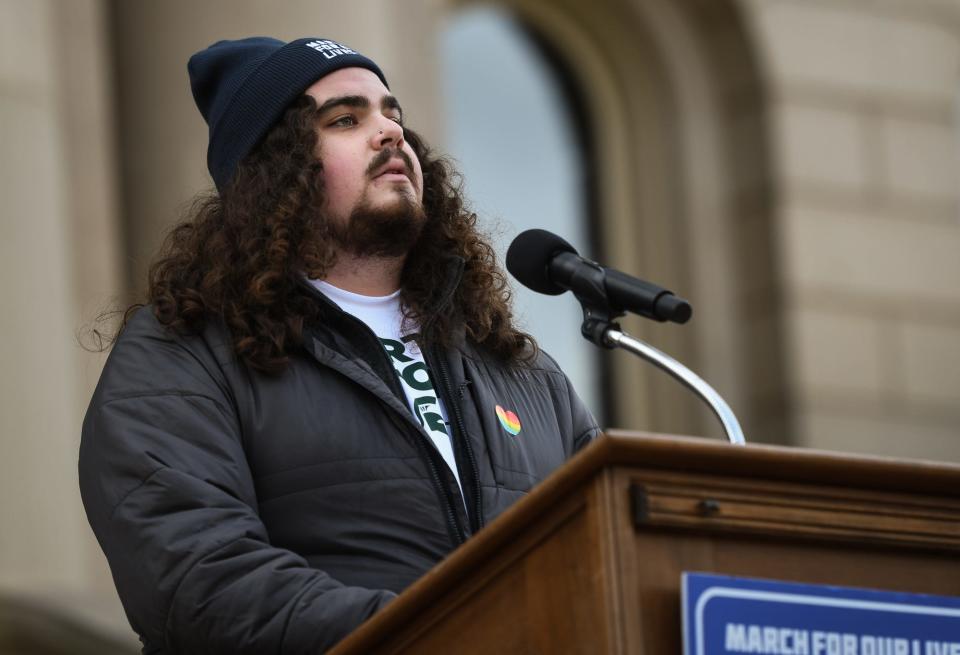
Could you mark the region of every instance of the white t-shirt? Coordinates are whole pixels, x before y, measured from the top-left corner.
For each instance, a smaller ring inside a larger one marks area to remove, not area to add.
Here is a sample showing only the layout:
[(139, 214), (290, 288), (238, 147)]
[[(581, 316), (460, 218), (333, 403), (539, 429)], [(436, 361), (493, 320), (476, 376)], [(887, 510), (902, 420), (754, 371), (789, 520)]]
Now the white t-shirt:
[(397, 373), (412, 412), (434, 443), (461, 487), (458, 469), (453, 454), (448, 416), (430, 377), (422, 354), (415, 340), (417, 326), (406, 326), (413, 329), (403, 330), (403, 318), (400, 305), (399, 290), (387, 296), (365, 296), (340, 289), (322, 280), (309, 280), (313, 285), (341, 309), (362, 321), (372, 330), (384, 347)]

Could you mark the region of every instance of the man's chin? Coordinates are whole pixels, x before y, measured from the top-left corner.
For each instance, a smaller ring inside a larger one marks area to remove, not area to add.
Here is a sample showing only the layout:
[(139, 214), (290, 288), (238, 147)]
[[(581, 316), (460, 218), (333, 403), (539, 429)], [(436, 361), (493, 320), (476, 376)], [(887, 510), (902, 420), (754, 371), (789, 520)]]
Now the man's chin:
[(423, 213), (422, 205), (419, 200), (414, 197), (411, 192), (404, 190), (398, 190), (387, 197), (385, 197), (374, 203), (365, 204), (362, 208), (354, 211), (353, 215), (357, 215), (361, 211), (366, 214), (379, 214), (383, 216), (388, 216), (392, 215), (400, 217), (401, 215), (409, 213)]
[(374, 204), (364, 203), (354, 209), (349, 218), (345, 227), (336, 231), (335, 238), (341, 248), (357, 257), (404, 257), (418, 241), (427, 218), (419, 200), (407, 194), (397, 194), (395, 198)]

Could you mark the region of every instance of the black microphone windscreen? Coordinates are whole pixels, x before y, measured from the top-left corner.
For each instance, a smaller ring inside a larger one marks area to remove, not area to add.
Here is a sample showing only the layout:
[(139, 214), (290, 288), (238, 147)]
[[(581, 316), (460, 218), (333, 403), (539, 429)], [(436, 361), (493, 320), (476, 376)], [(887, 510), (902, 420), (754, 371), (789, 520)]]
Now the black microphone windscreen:
[(530, 229), (519, 234), (509, 246), (506, 256), (506, 268), (521, 284), (537, 292), (552, 295), (562, 294), (566, 289), (554, 283), (549, 277), (549, 265), (554, 256), (563, 252), (578, 254), (575, 248), (559, 236), (543, 229)]

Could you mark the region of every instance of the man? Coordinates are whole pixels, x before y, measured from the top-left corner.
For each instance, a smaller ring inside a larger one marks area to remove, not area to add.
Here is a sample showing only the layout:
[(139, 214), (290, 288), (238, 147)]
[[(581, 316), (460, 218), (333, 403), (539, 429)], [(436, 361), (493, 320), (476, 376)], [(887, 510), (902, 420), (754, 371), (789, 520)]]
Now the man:
[(257, 38), (217, 43), (192, 57), (189, 67), (194, 97), (211, 130), (207, 164), (219, 191), (197, 204), (193, 218), (175, 228), (150, 273), (147, 307), (128, 313), (83, 423), (79, 481), (88, 518), (109, 561), (125, 610), (147, 653), (315, 653), (334, 644), (545, 477), (597, 434), (596, 424), (555, 364), (512, 324), (506, 281), (464, 204), (453, 173), (403, 122), (402, 111), (377, 64), (341, 44), (320, 38), (283, 42)]

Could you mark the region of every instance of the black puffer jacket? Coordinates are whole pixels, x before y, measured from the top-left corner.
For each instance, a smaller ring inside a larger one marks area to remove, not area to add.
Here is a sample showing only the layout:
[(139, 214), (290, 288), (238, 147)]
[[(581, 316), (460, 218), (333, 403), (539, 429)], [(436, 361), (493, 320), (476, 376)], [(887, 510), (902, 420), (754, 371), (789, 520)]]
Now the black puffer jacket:
[[(183, 337), (164, 330), (147, 307), (133, 317), (112, 351), (84, 421), (79, 465), (81, 491), (88, 518), (109, 561), (124, 608), (147, 653), (315, 653), (333, 645), (482, 526), (502, 512), (597, 434), (597, 425), (554, 362), (543, 354), (532, 368), (511, 368), (497, 363), (468, 342), (444, 352), (427, 353), (428, 366), (448, 412), (469, 516), (464, 510), (455, 479), (408, 408), (388, 357), (370, 329), (317, 294), (325, 313), (324, 327), (311, 332), (307, 347), (280, 377), (262, 376), (237, 362), (225, 331), (211, 326), (201, 336)], [(495, 407), (516, 413), (522, 428), (515, 437), (500, 424)]]

